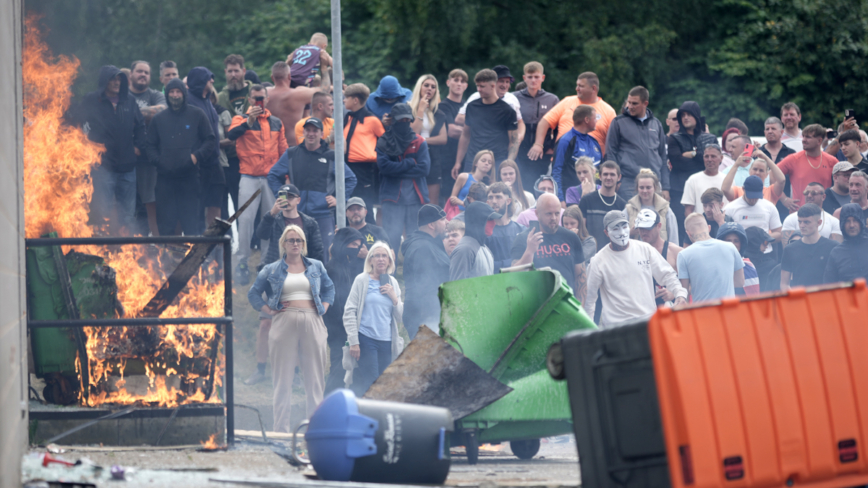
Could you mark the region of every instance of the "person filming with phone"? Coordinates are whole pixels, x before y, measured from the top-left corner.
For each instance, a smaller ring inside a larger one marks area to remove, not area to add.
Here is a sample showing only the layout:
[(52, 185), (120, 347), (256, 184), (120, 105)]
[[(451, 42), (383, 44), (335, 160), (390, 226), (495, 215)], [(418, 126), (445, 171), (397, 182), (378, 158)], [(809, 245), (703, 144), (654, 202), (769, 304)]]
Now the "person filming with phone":
[[(227, 136), (229, 140), (236, 141), (236, 150), (240, 165), (239, 201), (234, 203), (240, 207), (260, 189), (260, 193), (251, 203), (251, 207), (241, 214), (238, 220), (239, 245), (235, 257), (235, 276), (242, 287), (250, 282), (250, 275), (247, 262), (251, 252), (250, 246), (257, 209), (263, 215), (270, 211), (274, 205), (275, 195), (269, 188), (267, 178), (271, 168), (288, 147), (282, 122), (264, 107), (268, 99), (266, 89), (261, 85), (255, 84), (249, 88), (249, 107), (244, 116), (236, 115), (233, 119)], [(263, 241), (261, 245), (262, 254), (268, 254), (268, 243)]]

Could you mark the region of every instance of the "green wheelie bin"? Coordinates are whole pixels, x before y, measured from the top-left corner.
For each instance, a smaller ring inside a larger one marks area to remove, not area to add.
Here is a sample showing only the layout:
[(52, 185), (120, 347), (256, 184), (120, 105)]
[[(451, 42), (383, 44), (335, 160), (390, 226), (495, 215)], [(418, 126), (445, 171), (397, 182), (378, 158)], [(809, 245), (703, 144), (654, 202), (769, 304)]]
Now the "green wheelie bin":
[(457, 421), (451, 445), (465, 445), (470, 464), (477, 462), (479, 444), (509, 441), (513, 453), (520, 458), (529, 459), (537, 453), (541, 438), (572, 433), (572, 417), (566, 384), (553, 380), (547, 371), (546, 359), (549, 346), (572, 330), (597, 328), (592, 319), (587, 316), (570, 288), (558, 272), (546, 269), (504, 273), (446, 283), (440, 287), (441, 314), (440, 333), (443, 339), (492, 376), (514, 390), (489, 405)]

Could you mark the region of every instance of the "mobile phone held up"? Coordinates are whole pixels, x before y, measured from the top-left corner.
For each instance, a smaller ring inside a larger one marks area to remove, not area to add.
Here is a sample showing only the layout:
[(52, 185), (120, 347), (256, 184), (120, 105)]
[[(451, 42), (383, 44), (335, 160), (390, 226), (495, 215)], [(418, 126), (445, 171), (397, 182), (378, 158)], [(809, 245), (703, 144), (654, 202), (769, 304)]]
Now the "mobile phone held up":
[(756, 149), (755, 145), (753, 144), (747, 144), (744, 151), (744, 155), (749, 157), (752, 156)]
[(390, 279), (388, 274), (384, 273), (379, 275), (380, 286), (384, 286), (388, 284), (390, 284)]
[(256, 96), (258, 97), (254, 97), (254, 104), (259, 107), (263, 109), (264, 109), (264, 103), (265, 97), (263, 96)]
[(856, 115), (855, 110), (851, 109), (845, 109), (845, 120), (848, 119), (853, 118), (858, 120), (857, 116)]

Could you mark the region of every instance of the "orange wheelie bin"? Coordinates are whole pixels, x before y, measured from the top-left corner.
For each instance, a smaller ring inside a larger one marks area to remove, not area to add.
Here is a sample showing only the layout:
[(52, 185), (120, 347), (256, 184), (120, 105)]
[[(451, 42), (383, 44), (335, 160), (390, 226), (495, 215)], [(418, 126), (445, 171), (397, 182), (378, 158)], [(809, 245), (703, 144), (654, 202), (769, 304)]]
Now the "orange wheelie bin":
[(684, 310), (661, 309), (647, 323), (671, 483), (672, 487), (850, 487), (868, 484), (868, 291), (864, 280), (851, 285), (792, 289), (786, 293), (754, 299), (726, 299), (716, 305), (692, 307)]

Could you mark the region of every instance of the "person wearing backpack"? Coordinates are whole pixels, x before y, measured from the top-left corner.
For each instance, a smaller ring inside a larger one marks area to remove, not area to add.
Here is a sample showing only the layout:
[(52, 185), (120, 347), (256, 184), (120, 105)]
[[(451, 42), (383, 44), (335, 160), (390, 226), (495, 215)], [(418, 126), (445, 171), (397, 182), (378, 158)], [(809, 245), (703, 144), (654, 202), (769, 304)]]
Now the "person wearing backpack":
[[(297, 210), (315, 219), (319, 227), (325, 252), (323, 262), (328, 263), (328, 251), (334, 237), (335, 223), (334, 207), (336, 207), (335, 160), (334, 152), (323, 138), (323, 123), (318, 118), (312, 117), (304, 122), (304, 143), (287, 149), (271, 169), (267, 177), (269, 186), (276, 196), (281, 186), (290, 183), (299, 189), (301, 199)], [(358, 179), (344, 162), (345, 176), (345, 196), (351, 195)]]
[(580, 105), (573, 111), (573, 128), (558, 141), (556, 153), (552, 169), (552, 176), (557, 184), (559, 201), (565, 202), (565, 192), (567, 188), (571, 188), (581, 184), (574, 169), (576, 161), (581, 157), (586, 156), (591, 158), (595, 167), (601, 161), (602, 157), (601, 147), (595, 138), (588, 134), (595, 130), (597, 119), (596, 109), (591, 105)]

